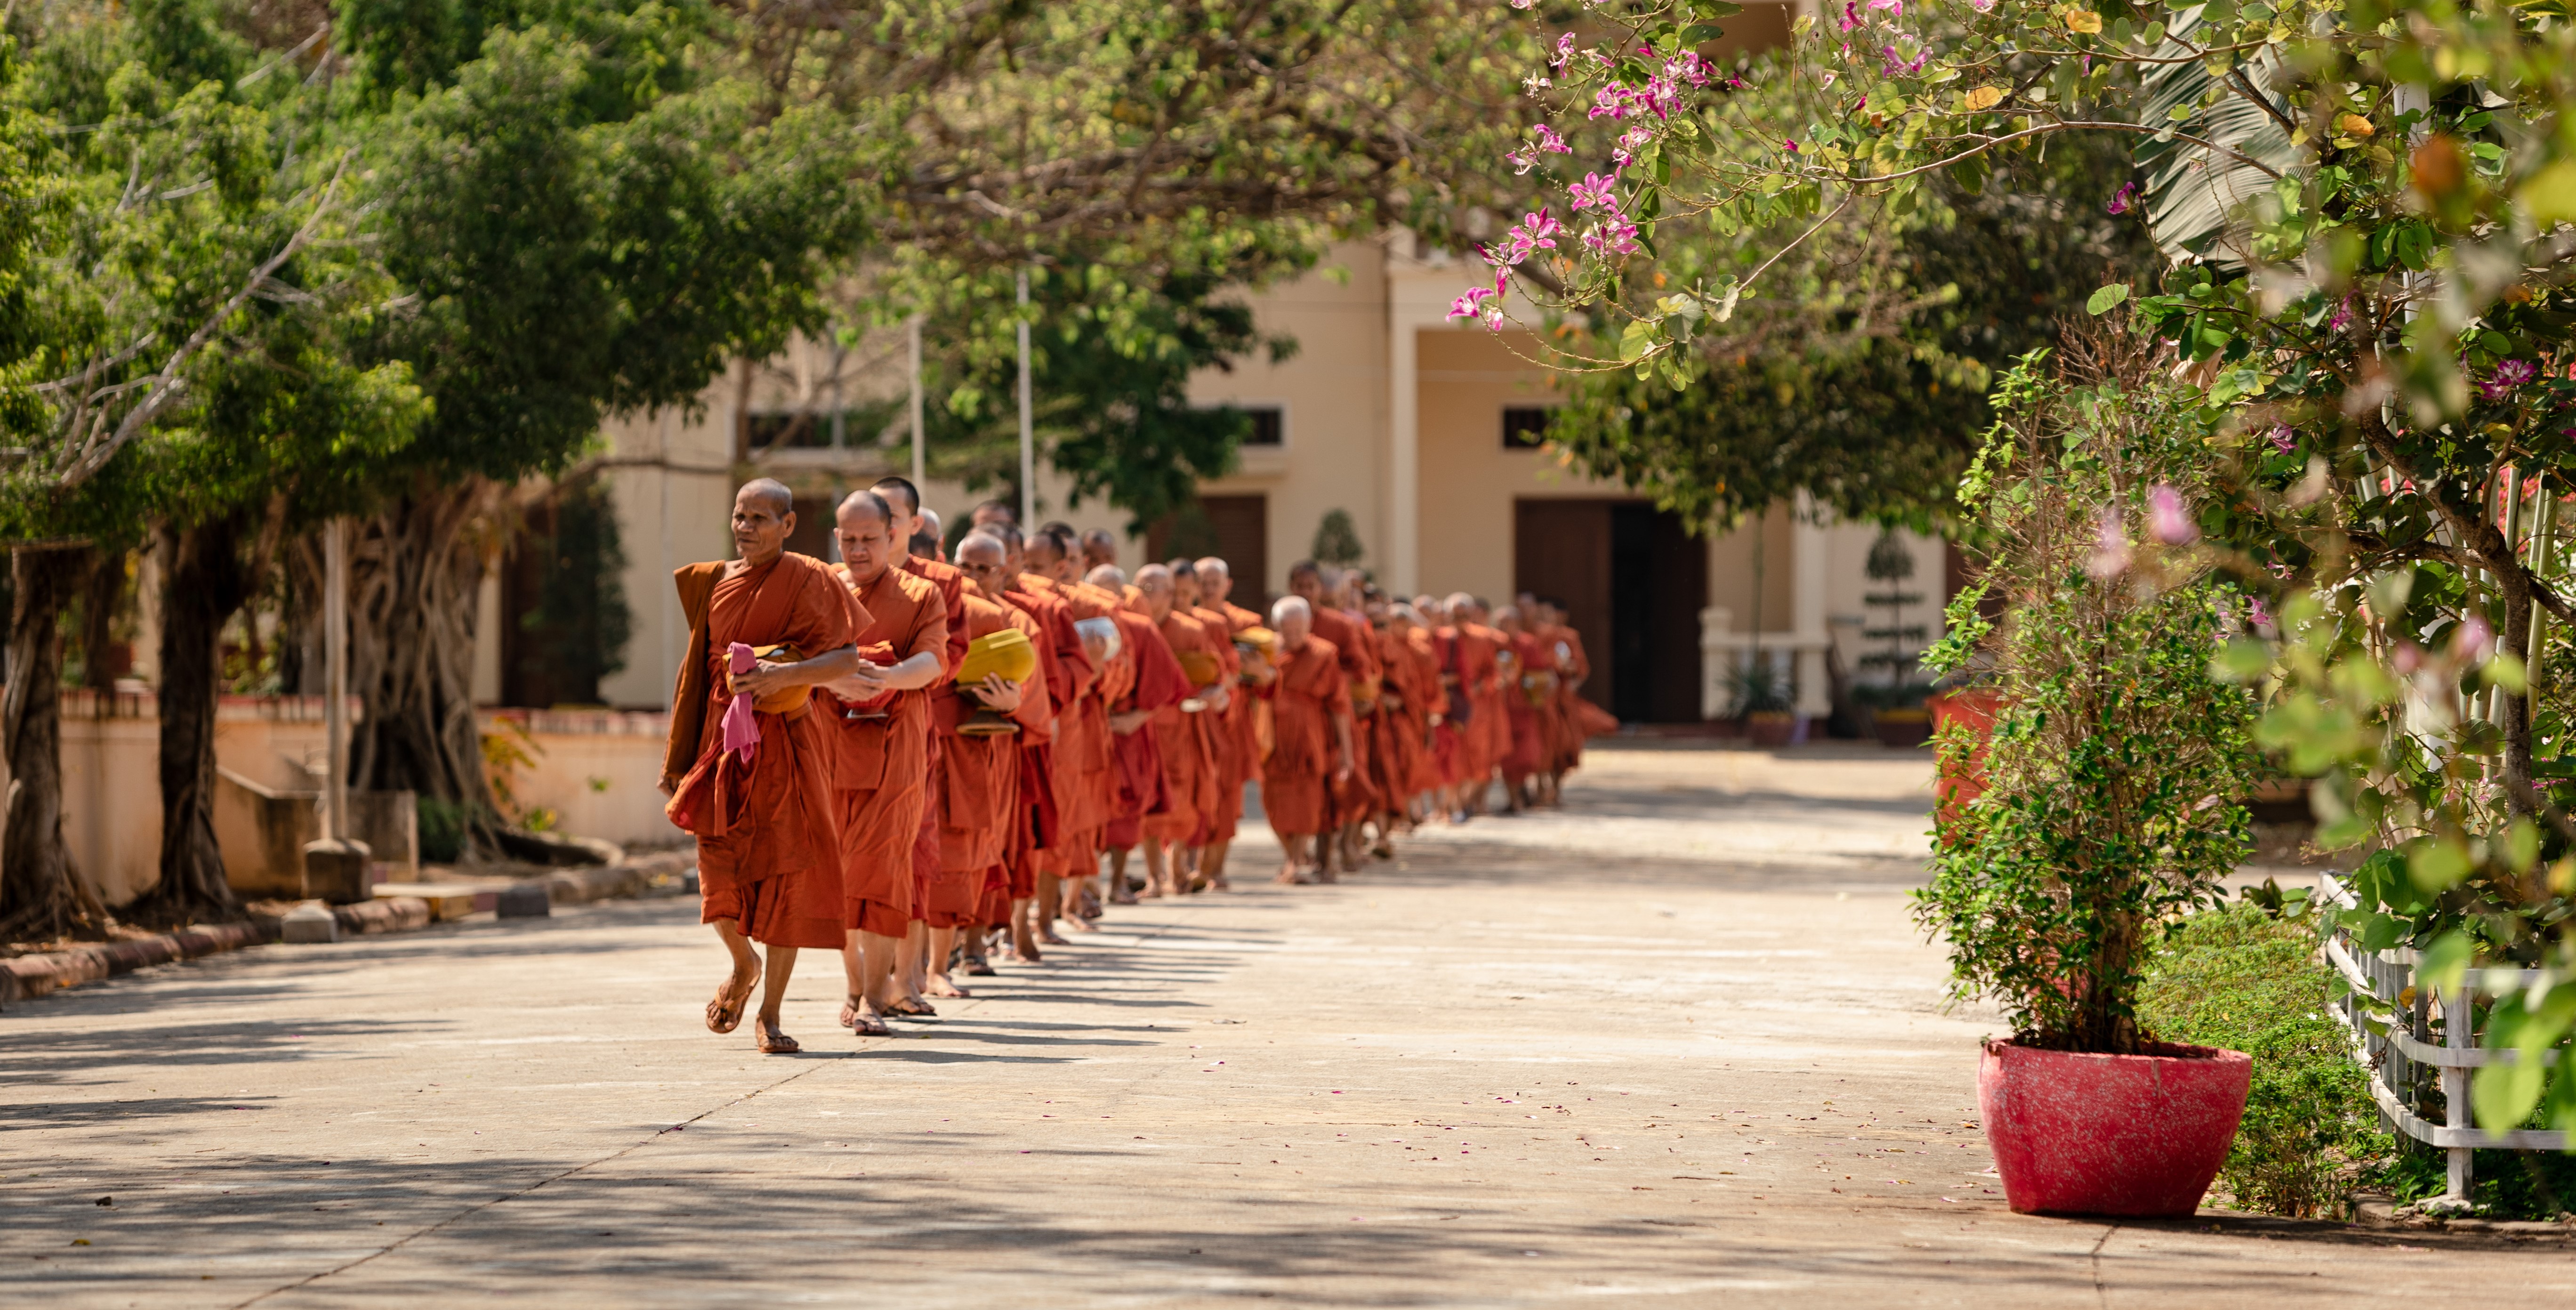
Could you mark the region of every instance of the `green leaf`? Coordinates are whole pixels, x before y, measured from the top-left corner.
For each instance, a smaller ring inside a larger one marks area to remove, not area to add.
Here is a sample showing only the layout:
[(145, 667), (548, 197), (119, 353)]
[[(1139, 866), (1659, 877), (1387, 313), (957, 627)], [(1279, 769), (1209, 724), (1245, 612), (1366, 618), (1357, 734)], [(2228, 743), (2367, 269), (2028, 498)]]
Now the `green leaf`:
[(1659, 334), (1656, 323), (1643, 319), (1632, 319), (1623, 330), (1620, 339), (1620, 359), (1624, 362), (1632, 362), (1641, 358), (1655, 343)]
[(2491, 1132), (2507, 1131), (2520, 1126), (2538, 1104), (2548, 1072), (2536, 1059), (2525, 1057), (2512, 1063), (2484, 1065), (2475, 1071), (2472, 1099), (2476, 1117), (2481, 1127)]
[(2089, 315), (2098, 316), (2126, 301), (2132, 288), (2127, 284), (2114, 283), (2098, 288), (2087, 300), (2086, 309)]
[(2576, 159), (2565, 159), (2547, 166), (2532, 175), (2517, 192), (2516, 198), (2537, 225), (2546, 226), (2552, 223), (2576, 220)]
[(2422, 951), (2417, 967), (2417, 977), (2420, 984), (2446, 994), (2458, 988), (2475, 954), (2474, 944), (2464, 932), (2454, 930), (2436, 939)]

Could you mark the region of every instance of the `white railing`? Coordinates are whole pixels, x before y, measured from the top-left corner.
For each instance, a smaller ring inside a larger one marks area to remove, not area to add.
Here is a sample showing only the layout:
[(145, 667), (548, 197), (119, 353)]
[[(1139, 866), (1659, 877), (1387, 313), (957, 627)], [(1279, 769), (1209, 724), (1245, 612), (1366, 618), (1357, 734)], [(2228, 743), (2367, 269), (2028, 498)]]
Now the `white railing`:
[[(2340, 926), (2326, 937), (2324, 955), (2352, 989), (2331, 1008), (2346, 1030), (2375, 1102), (2394, 1127), (2414, 1140), (2447, 1151), (2447, 1196), (2464, 1200), (2470, 1195), (2473, 1150), (2562, 1151), (2576, 1144), (2576, 1135), (2560, 1130), (2525, 1129), (2491, 1132), (2473, 1126), (2469, 1072), (2482, 1065), (2519, 1059), (2516, 1051), (2481, 1048), (2474, 1018), (2476, 997), (2506, 995), (2529, 988), (2540, 976), (2538, 971), (2503, 968), (2468, 969), (2459, 987), (2435, 997), (2416, 977), (2417, 953), (2405, 947), (2382, 952), (2366, 951)], [(2433, 1073), (2443, 1102), (2443, 1123), (2435, 1124), (2420, 1114), (2419, 1069)], [(2340, 880), (2330, 873), (2320, 879), (2320, 899), (2339, 908), (2353, 905), (2353, 897)], [(2542, 1064), (2558, 1063), (2559, 1051), (2540, 1052)]]

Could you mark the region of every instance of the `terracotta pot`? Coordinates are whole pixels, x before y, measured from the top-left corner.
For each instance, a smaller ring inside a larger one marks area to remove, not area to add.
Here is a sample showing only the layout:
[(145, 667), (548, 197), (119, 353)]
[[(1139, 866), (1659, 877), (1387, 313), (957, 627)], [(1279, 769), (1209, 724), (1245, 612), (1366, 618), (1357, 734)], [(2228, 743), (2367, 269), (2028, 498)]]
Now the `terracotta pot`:
[(2150, 1217), (2190, 1216), (2223, 1163), (2239, 1122), (2250, 1085), (2251, 1058), (2240, 1052), (2181, 1045), (2159, 1046), (2154, 1054), (2124, 1056), (2045, 1051), (1992, 1040), (1985, 1044), (1978, 1077), (1979, 1108), (2009, 1205), (2016, 1212)]
[[(1934, 694), (1924, 702), (1936, 733), (1953, 723), (1961, 724), (1981, 739), (1989, 738), (2000, 700), (1997, 693), (1981, 688)], [(1986, 749), (1981, 742), (1963, 769), (1944, 763), (1935, 784), (1938, 822), (1947, 824), (1962, 807), (1982, 793), (1986, 784), (1982, 766)]]
[(1872, 716), (1875, 736), (1884, 745), (1891, 748), (1908, 749), (1919, 747), (1928, 740), (1931, 730), (1929, 712), (1918, 708), (1877, 710)]
[(1746, 715), (1745, 734), (1754, 745), (1765, 748), (1775, 748), (1787, 746), (1795, 734), (1797, 719), (1796, 714), (1783, 712), (1754, 712)]

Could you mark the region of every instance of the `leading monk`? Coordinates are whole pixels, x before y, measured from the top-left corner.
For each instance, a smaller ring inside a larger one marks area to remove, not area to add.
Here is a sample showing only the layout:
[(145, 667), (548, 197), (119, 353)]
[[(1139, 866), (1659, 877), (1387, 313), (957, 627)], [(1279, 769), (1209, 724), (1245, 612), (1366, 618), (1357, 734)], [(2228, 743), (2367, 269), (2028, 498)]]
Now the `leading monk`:
[(775, 480), (757, 479), (739, 489), (730, 520), (737, 559), (684, 566), (674, 578), (692, 633), (680, 667), (662, 780), (671, 821), (697, 838), (703, 922), (713, 924), (734, 965), (704, 1013), (710, 1029), (723, 1034), (736, 1028), (765, 967), (752, 942), (769, 948), (755, 1043), (764, 1054), (793, 1054), (801, 1047), (780, 1029), (780, 1007), (800, 948), (837, 949), (843, 942), (840, 826), (833, 802), (830, 745), (808, 707), (813, 687), (856, 673), (855, 628), (868, 619), (822, 562), (784, 549), (795, 522), (791, 492)]

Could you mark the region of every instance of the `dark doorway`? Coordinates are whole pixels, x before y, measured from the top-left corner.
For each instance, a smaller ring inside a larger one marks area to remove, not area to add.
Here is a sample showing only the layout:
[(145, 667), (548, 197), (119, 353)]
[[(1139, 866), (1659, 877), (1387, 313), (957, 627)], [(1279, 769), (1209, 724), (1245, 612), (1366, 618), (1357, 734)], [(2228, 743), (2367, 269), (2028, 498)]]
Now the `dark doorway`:
[(1706, 603), (1706, 543), (1689, 535), (1681, 518), (1641, 501), (1524, 499), (1515, 504), (1515, 590), (1556, 600), (1582, 637), (1593, 668), (1583, 694), (1624, 721), (1674, 723), (1700, 720), (1699, 612)]
[(831, 496), (794, 496), (792, 508), (796, 521), (786, 543), (785, 549), (829, 562), (837, 559), (833, 535), (836, 525), (837, 502)]
[(1229, 603), (1265, 613), (1273, 597), (1267, 590), (1267, 531), (1266, 498), (1265, 494), (1200, 496), (1194, 505), (1155, 523), (1147, 534), (1147, 557), (1157, 563), (1183, 551), (1195, 556), (1213, 555), (1226, 560), (1235, 584)]

